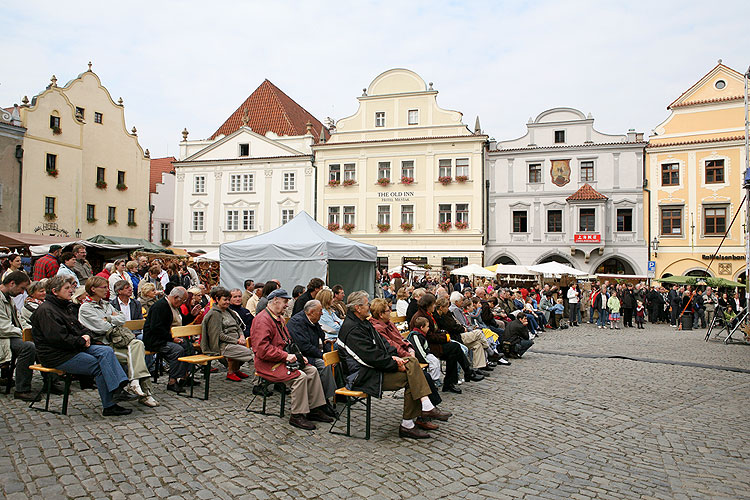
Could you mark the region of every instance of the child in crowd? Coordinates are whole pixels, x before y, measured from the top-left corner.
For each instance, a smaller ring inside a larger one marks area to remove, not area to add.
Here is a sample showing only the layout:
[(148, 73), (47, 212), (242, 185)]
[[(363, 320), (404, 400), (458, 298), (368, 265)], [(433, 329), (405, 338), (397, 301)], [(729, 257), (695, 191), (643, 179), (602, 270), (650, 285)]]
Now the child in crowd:
[(619, 299), (614, 292), (610, 297), (607, 303), (607, 306), (610, 312), (609, 318), (610, 320), (610, 329), (619, 329), (618, 325), (620, 317), (620, 303)]
[(644, 329), (645, 308), (642, 301), (638, 300), (636, 310), (636, 324), (638, 329)]
[(562, 298), (558, 298), (555, 304), (549, 308), (550, 315), (554, 315), (556, 323), (560, 329), (565, 329), (569, 326), (564, 322), (563, 318), (564, 306)]
[(442, 385), (440, 380), (441, 372), (441, 364), (439, 359), (429, 351), (428, 341), (427, 343), (426, 335), (429, 330), (429, 322), (426, 317), (418, 317), (414, 319), (414, 330), (408, 335), (407, 340), (413, 347), (415, 352), (415, 357), (422, 363), (428, 364), (427, 372), (438, 387)]

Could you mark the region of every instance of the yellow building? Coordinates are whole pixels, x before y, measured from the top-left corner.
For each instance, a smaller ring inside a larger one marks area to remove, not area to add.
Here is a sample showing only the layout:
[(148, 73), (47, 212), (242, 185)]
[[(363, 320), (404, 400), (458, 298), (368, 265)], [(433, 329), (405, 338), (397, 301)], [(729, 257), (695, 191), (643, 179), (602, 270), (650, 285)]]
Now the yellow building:
[[(737, 280), (745, 269), (743, 227), (746, 210), (740, 205), (743, 198), (742, 186), (745, 161), (744, 142), (744, 86), (743, 75), (719, 62), (713, 69), (668, 106), (671, 115), (654, 130), (647, 147), (646, 169), (651, 201), (649, 215), (652, 260), (656, 260), (656, 277), (675, 275), (707, 275)], [(716, 260), (705, 270), (738, 209), (740, 214), (729, 232)], [(654, 258), (654, 237), (658, 243)]]
[(485, 201), (483, 186), (483, 152), (487, 138), (477, 127), (473, 134), (462, 122), (462, 113), (442, 109), (436, 104), (437, 91), (414, 72), (404, 69), (391, 69), (377, 76), (359, 98), (359, 109), (354, 115), (337, 121), (329, 141), (313, 146), (317, 171), (317, 221), (338, 233), (378, 247), (379, 268), (398, 266), (407, 261), (451, 268), (468, 263), (483, 264), (483, 205)]
[(115, 103), (89, 64), (89, 69), (63, 86), (58, 86), (55, 76), (45, 90), (29, 101), (25, 97), (21, 112), (22, 125), (28, 129), (23, 144), (24, 156), (21, 197), (22, 209), (21, 232), (86, 238), (98, 234), (142, 238), (148, 238), (149, 206), (148, 202), (149, 180), (149, 160), (138, 142), (135, 126), (129, 133), (126, 127), (122, 99)]

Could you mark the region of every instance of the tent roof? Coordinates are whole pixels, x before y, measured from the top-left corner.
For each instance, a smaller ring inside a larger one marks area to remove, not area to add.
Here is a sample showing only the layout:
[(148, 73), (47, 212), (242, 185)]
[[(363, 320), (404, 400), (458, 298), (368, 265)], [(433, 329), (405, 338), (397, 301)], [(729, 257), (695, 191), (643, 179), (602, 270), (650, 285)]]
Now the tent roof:
[(217, 249), (192, 258), (194, 262), (219, 262), (220, 260), (219, 249)]
[(220, 245), (220, 252), (222, 259), (233, 258), (298, 261), (303, 260), (345, 260), (375, 262), (377, 258), (377, 247), (340, 236), (326, 229), (318, 223), (305, 211), (301, 211), (297, 216), (282, 226), (266, 233), (241, 240)]
[(494, 278), (496, 274), (476, 264), (470, 264), (460, 268), (452, 270), (451, 274), (455, 275), (464, 276), (474, 276)]
[(0, 231), (0, 246), (5, 247), (15, 247), (39, 245), (47, 245), (58, 244), (64, 246), (69, 243), (77, 241), (77, 238), (49, 236), (36, 234), (8, 232)]
[(113, 245), (136, 245), (140, 248), (151, 251), (157, 251), (163, 253), (172, 253), (172, 251), (144, 239), (114, 236), (96, 235), (86, 240), (95, 243), (99, 243)]
[(561, 263), (555, 262), (547, 262), (545, 263), (539, 264), (527, 267), (530, 271), (547, 275), (563, 275), (582, 276), (587, 275), (587, 273)]

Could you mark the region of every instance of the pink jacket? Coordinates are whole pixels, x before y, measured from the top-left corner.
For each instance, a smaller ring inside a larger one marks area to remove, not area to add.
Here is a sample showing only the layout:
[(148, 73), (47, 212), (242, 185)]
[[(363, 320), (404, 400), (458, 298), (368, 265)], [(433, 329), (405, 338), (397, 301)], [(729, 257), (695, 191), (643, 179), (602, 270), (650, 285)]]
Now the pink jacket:
[(286, 365), (286, 358), (288, 353), (284, 350), (286, 343), (284, 338), (291, 338), (282, 318), (274, 319), (266, 308), (253, 319), (250, 334), (251, 346), (255, 354), (254, 366), (256, 372), (265, 379), (274, 382), (286, 382), (298, 376), (299, 372), (295, 370), (289, 374)]

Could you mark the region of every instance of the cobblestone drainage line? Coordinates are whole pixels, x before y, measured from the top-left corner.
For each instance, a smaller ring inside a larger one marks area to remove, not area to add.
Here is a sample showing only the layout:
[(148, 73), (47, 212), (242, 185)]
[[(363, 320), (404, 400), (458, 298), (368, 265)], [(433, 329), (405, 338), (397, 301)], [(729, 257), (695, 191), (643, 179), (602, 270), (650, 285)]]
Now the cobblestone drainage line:
[(745, 369), (734, 367), (730, 367), (697, 363), (691, 362), (663, 360), (655, 359), (610, 355), (591, 354), (553, 351), (537, 350), (535, 349), (530, 352), (543, 354), (569, 356), (573, 357), (586, 358), (615, 359), (620, 359), (659, 364), (664, 364), (684, 366), (702, 368), (750, 374), (750, 369)]

